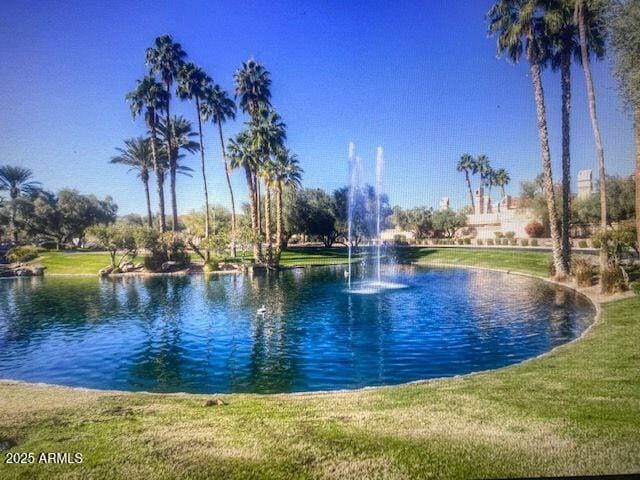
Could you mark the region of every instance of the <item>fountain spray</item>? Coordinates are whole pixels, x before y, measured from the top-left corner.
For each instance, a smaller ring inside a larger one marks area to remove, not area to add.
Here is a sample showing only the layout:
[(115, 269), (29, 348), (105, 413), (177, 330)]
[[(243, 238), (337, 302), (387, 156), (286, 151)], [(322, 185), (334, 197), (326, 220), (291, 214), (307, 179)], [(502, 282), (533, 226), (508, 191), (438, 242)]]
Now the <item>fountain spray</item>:
[(352, 253), (352, 245), (351, 247), (352, 239), (352, 214), (354, 194), (354, 188), (356, 168), (355, 163), (356, 160), (355, 155), (355, 144), (350, 141), (348, 150), (349, 170), (348, 204), (347, 206), (348, 222), (348, 231), (347, 235), (348, 239), (348, 280), (349, 288), (351, 287), (352, 269), (352, 263), (351, 259)]
[(379, 285), (381, 282), (381, 243), (382, 245), (381, 236), (381, 198), (382, 180), (384, 160), (383, 151), (383, 147), (379, 146), (377, 147), (376, 166), (376, 212), (377, 220), (376, 224), (377, 238), (376, 274), (376, 280)]

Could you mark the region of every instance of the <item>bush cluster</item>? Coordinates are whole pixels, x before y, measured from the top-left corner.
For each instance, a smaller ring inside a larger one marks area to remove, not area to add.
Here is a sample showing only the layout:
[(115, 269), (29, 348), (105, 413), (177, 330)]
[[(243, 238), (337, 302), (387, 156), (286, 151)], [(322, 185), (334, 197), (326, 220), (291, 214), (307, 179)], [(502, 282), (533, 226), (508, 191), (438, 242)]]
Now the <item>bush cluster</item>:
[(27, 262), (33, 260), (38, 257), (40, 251), (37, 247), (29, 246), (18, 246), (10, 249), (6, 254), (7, 260), (11, 263), (20, 263)]
[(544, 227), (542, 223), (538, 221), (532, 221), (525, 226), (525, 231), (529, 237), (534, 238), (539, 238), (543, 236), (544, 232)]
[(600, 272), (601, 278), (602, 289), (604, 293), (609, 294), (626, 290), (627, 286), (626, 279), (621, 267), (609, 266)]
[(572, 259), (571, 266), (571, 270), (578, 286), (584, 287), (591, 286), (593, 282), (593, 266), (591, 262), (584, 258), (576, 257)]

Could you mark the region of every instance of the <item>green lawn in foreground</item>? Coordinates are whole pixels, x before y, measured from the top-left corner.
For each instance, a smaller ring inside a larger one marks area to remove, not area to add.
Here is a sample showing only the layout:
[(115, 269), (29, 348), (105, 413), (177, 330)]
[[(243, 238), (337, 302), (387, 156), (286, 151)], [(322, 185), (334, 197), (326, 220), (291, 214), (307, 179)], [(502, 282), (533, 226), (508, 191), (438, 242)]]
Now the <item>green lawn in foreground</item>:
[[(604, 305), (602, 321), (580, 340), (560, 348), (544, 358), (487, 373), (406, 386), (310, 396), (224, 395), (226, 406), (202, 407), (205, 396), (140, 395), (40, 387), (9, 383), (0, 386), (0, 447), (12, 445), (11, 451), (46, 451), (83, 452), (85, 462), (80, 465), (0, 465), (0, 478), (52, 478), (55, 474), (78, 478), (466, 478), (571, 475), (635, 472), (640, 471), (640, 357), (637, 341), (640, 335), (640, 296)], [(513, 252), (486, 252), (496, 259), (496, 268), (513, 268)], [(478, 257), (461, 257), (466, 253), (438, 251), (429, 255), (478, 264)], [(540, 268), (530, 259), (522, 264), (525, 271)]]

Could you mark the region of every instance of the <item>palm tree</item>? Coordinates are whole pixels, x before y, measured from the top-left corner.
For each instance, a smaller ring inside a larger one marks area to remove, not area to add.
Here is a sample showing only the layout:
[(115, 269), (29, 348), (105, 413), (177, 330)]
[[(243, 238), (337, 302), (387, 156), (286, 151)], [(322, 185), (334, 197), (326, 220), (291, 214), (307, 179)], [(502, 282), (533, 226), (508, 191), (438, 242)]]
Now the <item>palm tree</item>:
[[(562, 111), (561, 115), (562, 133), (562, 223), (561, 236), (563, 261), (568, 272), (570, 267), (570, 236), (571, 196), (570, 185), (571, 179), (570, 168), (571, 164), (570, 145), (571, 80), (571, 67), (573, 58), (581, 60), (581, 53), (577, 27), (574, 16), (574, 0), (546, 0), (545, 5), (545, 33), (549, 36), (551, 45), (551, 67), (555, 70), (560, 70), (562, 98)], [(594, 53), (600, 59), (604, 54), (604, 40), (601, 27), (592, 21), (589, 26), (589, 51)]]
[(243, 62), (234, 74), (235, 92), (236, 97), (239, 101), (239, 105), (243, 112), (248, 113), (252, 118), (259, 114), (260, 110), (270, 108), (271, 93), (270, 88), (271, 83), (270, 74), (262, 65), (251, 58), (247, 62)]
[(262, 263), (261, 241), (258, 234), (257, 195), (256, 177), (254, 173), (258, 167), (259, 161), (259, 156), (251, 147), (249, 137), (250, 133), (246, 130), (239, 133), (234, 139), (230, 139), (228, 143), (229, 156), (231, 168), (242, 168), (245, 172), (246, 181), (249, 192), (249, 202), (251, 225), (254, 234), (253, 251), (254, 262), (258, 263)]
[(40, 182), (31, 181), (33, 174), (30, 169), (17, 166), (5, 165), (0, 167), (0, 191), (8, 191), (11, 202), (9, 221), (9, 233), (14, 243), (18, 241), (18, 233), (15, 221), (17, 212), (17, 199), (22, 195), (28, 195), (39, 188)]
[[(151, 72), (159, 74), (166, 94), (166, 102), (164, 106), (165, 118), (165, 123), (168, 130), (172, 130), (170, 111), (171, 89), (174, 80), (177, 76), (186, 55), (179, 43), (174, 42), (170, 35), (163, 35), (155, 39), (154, 46), (146, 49), (146, 63), (150, 68)], [(177, 228), (177, 207), (174, 190), (172, 188), (172, 203), (173, 231), (175, 232)], [(171, 143), (172, 139), (172, 135), (167, 135), (166, 139), (168, 143), (167, 148), (169, 152), (173, 151), (173, 147)], [(175, 173), (174, 171), (171, 178), (175, 178)]]
[[(167, 166), (169, 172), (172, 209), (172, 229), (175, 233), (178, 227), (177, 206), (177, 193), (176, 182), (179, 171), (179, 159), (184, 157), (181, 152), (195, 153), (200, 147), (199, 143), (192, 138), (198, 135), (192, 131), (192, 125), (190, 121), (181, 116), (173, 116), (170, 125), (167, 124), (165, 119), (160, 119), (157, 127), (158, 135), (163, 141), (162, 151), (168, 161)], [(166, 149), (171, 144), (171, 151)]]
[(494, 179), (495, 185), (501, 188), (501, 198), (498, 204), (498, 211), (500, 211), (500, 206), (502, 202), (506, 196), (505, 190), (505, 186), (508, 185), (511, 179), (508, 173), (504, 168), (499, 168), (501, 169), (496, 170), (494, 174)]
[(152, 160), (156, 177), (159, 208), (159, 226), (161, 232), (166, 232), (166, 226), (164, 192), (164, 175), (163, 166), (159, 160), (159, 154), (157, 146), (157, 129), (158, 117), (156, 111), (164, 109), (168, 98), (167, 94), (162, 87), (151, 75), (147, 75), (143, 79), (138, 81), (138, 85), (136, 89), (126, 95), (126, 99), (129, 101), (132, 114), (134, 118), (140, 114), (144, 108), (145, 114), (145, 121), (148, 127), (150, 134)]
[(460, 158), (457, 164), (457, 172), (464, 172), (466, 181), (468, 187), (472, 209), (473, 212), (476, 213), (475, 206), (474, 197), (470, 179), (469, 172), (474, 170), (475, 166), (475, 161), (473, 157), (469, 154), (463, 154)]
[[(179, 71), (178, 78), (179, 83), (177, 93), (181, 99), (194, 99), (195, 103), (198, 122), (198, 128), (201, 162), (201, 173), (203, 182), (205, 201), (205, 239), (209, 239), (210, 233), (209, 199), (205, 166), (205, 157), (202, 124), (203, 115), (201, 102), (206, 101), (206, 92), (212, 80), (204, 71), (192, 63), (184, 63)], [(209, 249), (205, 249), (205, 261), (209, 261)]]
[(297, 155), (293, 154), (286, 148), (280, 148), (276, 153), (275, 157), (273, 177), (273, 181), (276, 194), (276, 257), (279, 262), (279, 260), (283, 245), (283, 219), (282, 196), (284, 188), (296, 190), (301, 186), (301, 182), (303, 170), (300, 167)]
[(490, 162), (487, 156), (481, 153), (477, 158), (475, 162), (475, 173), (480, 173), (480, 187), (486, 186), (486, 179), (488, 175), (491, 170)]
[(250, 122), (250, 141), (253, 150), (258, 153), (260, 160), (258, 182), (261, 176), (265, 184), (265, 234), (268, 247), (268, 261), (271, 262), (272, 258), (271, 215), (270, 185), (273, 172), (273, 161), (271, 157), (276, 152), (282, 147), (286, 138), (286, 126), (282, 121), (280, 116), (274, 110), (261, 109), (259, 113), (254, 116)]
[[(246, 113), (254, 120), (260, 115), (261, 110), (269, 109), (271, 105), (270, 101), (271, 97), (270, 85), (271, 85), (270, 73), (259, 63), (252, 58), (243, 63), (236, 71), (234, 75), (235, 91), (235, 96), (242, 111)], [(260, 217), (260, 183), (256, 177), (254, 181), (256, 188), (256, 200), (258, 220), (258, 235), (262, 235), (262, 223)]]
[[(584, 0), (575, 0), (575, 21), (578, 25), (578, 29), (581, 61), (585, 77), (590, 115), (598, 159), (601, 227), (603, 233), (607, 227), (607, 217), (605, 165), (604, 155), (600, 130), (596, 109), (596, 99), (591, 72), (590, 64), (589, 37), (590, 30), (589, 25), (597, 25), (601, 22), (603, 17), (602, 6), (596, 2)], [(602, 273), (608, 265), (608, 256), (604, 242), (600, 252), (600, 267)], [(604, 55), (604, 49), (600, 52), (594, 52)], [(601, 288), (604, 285), (600, 280)]]
[(110, 163), (124, 165), (129, 167), (129, 171), (135, 170), (144, 186), (145, 195), (147, 210), (148, 226), (153, 227), (153, 217), (151, 207), (149, 186), (150, 174), (150, 169), (153, 168), (153, 163), (151, 151), (151, 142), (150, 138), (138, 137), (124, 140), (125, 148), (117, 148), (119, 154), (111, 158)]
[(484, 185), (489, 188), (488, 189), (488, 198), (491, 199), (491, 194), (493, 186), (496, 186), (496, 172), (493, 168), (489, 166), (485, 174), (485, 178)]
[(222, 128), (222, 124), (230, 119), (235, 119), (236, 111), (236, 106), (233, 100), (229, 98), (227, 93), (218, 84), (214, 84), (206, 89), (203, 101), (201, 105), (201, 114), (203, 119), (217, 124), (224, 168), (231, 201), (231, 211), (232, 215), (231, 222), (231, 256), (236, 257), (236, 216), (235, 201), (233, 191), (230, 180), (230, 167), (228, 165)]
[(491, 8), (487, 15), (490, 21), (489, 30), (490, 34), (498, 36), (497, 45), (499, 55), (505, 54), (513, 63), (517, 63), (524, 52), (529, 64), (537, 115), (537, 119), (541, 149), (541, 157), (544, 179), (544, 189), (548, 208), (554, 263), (556, 274), (559, 278), (564, 278), (567, 274), (562, 257), (560, 237), (558, 229), (558, 218), (555, 201), (544, 95), (541, 74), (541, 70), (548, 58), (548, 52), (546, 43), (544, 23), (539, 14), (539, 6), (537, 0), (498, 0)]

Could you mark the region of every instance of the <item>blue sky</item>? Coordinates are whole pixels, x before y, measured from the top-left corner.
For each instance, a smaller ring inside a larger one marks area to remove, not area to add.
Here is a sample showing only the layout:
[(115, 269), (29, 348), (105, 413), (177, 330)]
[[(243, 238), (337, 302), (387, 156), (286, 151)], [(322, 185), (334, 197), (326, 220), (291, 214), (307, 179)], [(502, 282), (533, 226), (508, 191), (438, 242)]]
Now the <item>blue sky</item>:
[[(526, 64), (515, 66), (495, 57), (495, 40), (487, 37), (484, 15), (492, 2), (481, 0), (454, 2), (448, 0), (383, 2), (363, 1), (200, 1), (69, 1), (51, 2), (3, 0), (0, 11), (0, 163), (27, 165), (48, 189), (72, 187), (86, 193), (111, 194), (120, 206), (120, 213), (144, 212), (144, 197), (136, 176), (107, 162), (124, 138), (144, 134), (142, 120), (133, 121), (123, 97), (145, 72), (144, 51), (158, 35), (169, 33), (223, 87), (232, 91), (232, 76), (239, 63), (252, 56), (264, 63), (273, 76), (273, 103), (288, 125), (289, 147), (298, 154), (305, 172), (304, 185), (332, 190), (347, 182), (347, 143), (354, 140), (365, 165), (365, 180), (373, 182), (376, 145), (384, 146), (386, 162), (384, 188), (394, 205), (435, 205), (446, 194), (457, 207), (467, 201), (463, 176), (455, 171), (455, 162), (462, 153), (487, 154), (495, 168), (506, 167), (513, 179), (508, 191), (517, 195), (520, 181), (534, 177), (540, 170), (540, 156), (532, 92)], [(634, 164), (631, 119), (621, 110), (607, 61), (593, 66), (608, 169), (611, 173), (629, 174)], [(574, 68), (572, 127), (573, 177), (579, 169), (595, 168), (596, 162), (581, 69)], [(229, 203), (214, 126), (206, 126), (205, 142), (210, 188), (216, 203)], [(555, 172), (560, 164), (560, 98), (558, 74), (546, 72), (544, 78)], [(201, 207), (202, 188), (199, 177), (179, 179), (179, 207), (182, 212)], [(183, 101), (173, 109), (195, 121), (194, 105)], [(246, 193), (242, 176), (236, 171), (232, 182), (243, 201)], [(240, 129), (243, 116), (224, 127), (227, 138)], [(194, 156), (186, 162), (195, 168), (199, 159)]]

